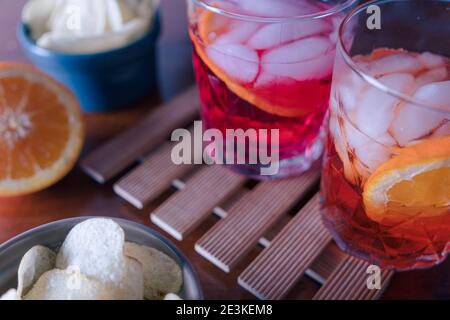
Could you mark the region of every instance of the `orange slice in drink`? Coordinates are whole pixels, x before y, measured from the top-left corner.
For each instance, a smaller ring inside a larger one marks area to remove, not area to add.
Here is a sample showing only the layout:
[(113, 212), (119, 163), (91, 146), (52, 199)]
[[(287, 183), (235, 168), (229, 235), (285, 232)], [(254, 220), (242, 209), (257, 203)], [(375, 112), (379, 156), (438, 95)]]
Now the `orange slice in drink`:
[(0, 64), (0, 196), (13, 196), (27, 194), (43, 189), (53, 184), (67, 174), (74, 165), (82, 147), (83, 137), (83, 128), (79, 104), (69, 90), (51, 78), (29, 66), (17, 64)]
[[(302, 116), (312, 111), (303, 107), (298, 108), (298, 101), (293, 101), (292, 97), (284, 96), (282, 88), (277, 87), (278, 93), (271, 92), (270, 90), (260, 90), (260, 92), (240, 83), (228, 75), (227, 72), (212, 62), (205, 50), (205, 46), (210, 46), (213, 42), (211, 35), (215, 38), (229, 31), (229, 26), (231, 20), (214, 13), (208, 10), (202, 10), (199, 15), (198, 24), (198, 37), (190, 31), (194, 46), (197, 53), (201, 59), (216, 76), (226, 84), (229, 89), (239, 97), (266, 112), (280, 116), (287, 117), (295, 117)], [(200, 37), (200, 42), (196, 39)]]
[(415, 217), (424, 218), (450, 214), (450, 135), (444, 137), (426, 140), (410, 147), (399, 149), (398, 155), (381, 165), (369, 178), (365, 185), (363, 195), (364, 204), (367, 215), (376, 222), (402, 222)]
[(358, 55), (352, 58), (361, 61), (367, 62), (371, 62), (393, 54), (404, 53), (408, 52), (407, 51), (403, 49), (395, 49), (382, 47), (374, 49), (369, 55)]
[(228, 31), (231, 20), (218, 14), (214, 14), (214, 13), (208, 10), (198, 9), (202, 11), (199, 12), (198, 28), (199, 36), (204, 44), (208, 45), (212, 43), (212, 39), (210, 37), (212, 34), (216, 37), (227, 32)]

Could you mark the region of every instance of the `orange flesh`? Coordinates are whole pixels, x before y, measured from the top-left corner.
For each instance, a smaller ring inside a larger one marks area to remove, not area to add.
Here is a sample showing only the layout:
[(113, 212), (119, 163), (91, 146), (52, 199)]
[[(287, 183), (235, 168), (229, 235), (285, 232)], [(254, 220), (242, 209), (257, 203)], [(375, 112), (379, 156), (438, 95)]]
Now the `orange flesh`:
[[(82, 134), (81, 116), (78, 105), (68, 90), (39, 72), (28, 66), (0, 64), (0, 72), (11, 72), (11, 75), (1, 74), (0, 79), (0, 155), (0, 196), (6, 195), (8, 196), (28, 193), (39, 190), (52, 184), (63, 176), (73, 165), (81, 149)], [(68, 98), (71, 106), (65, 106), (59, 96)], [(21, 186), (9, 186), (8, 182), (14, 183), (18, 181), (24, 182)], [(35, 176), (47, 169), (45, 175), (38, 178)], [(52, 167), (62, 158), (61, 164), (57, 168)], [(75, 144), (68, 146), (70, 140)], [(52, 82), (52, 88), (46, 87)], [(73, 119), (71, 124), (69, 118)], [(74, 135), (78, 137), (74, 140)]]
[[(445, 137), (430, 139), (409, 147), (398, 149), (399, 155), (389, 160), (375, 171), (369, 178), (365, 186), (363, 195), (366, 212), (372, 219), (377, 221), (393, 219), (400, 221), (414, 216), (429, 217), (450, 213), (450, 135)], [(389, 189), (384, 191), (388, 199), (387, 203), (375, 202), (373, 193), (382, 191), (376, 191), (378, 185), (390, 179), (394, 183)], [(411, 177), (401, 176), (401, 171), (411, 169), (417, 170), (424, 169)], [(429, 165), (435, 165), (437, 168), (426, 169)]]
[[(20, 101), (21, 95), (16, 93), (23, 93), (28, 92), (28, 97), (23, 109), (23, 114), (26, 115), (31, 123), (31, 127), (25, 137), (15, 141), (13, 149), (8, 148), (6, 141), (0, 141), (4, 150), (9, 150), (1, 154), (8, 154), (9, 158), (6, 167), (11, 173), (11, 178), (15, 179), (29, 176), (35, 173), (35, 164), (41, 169), (45, 169), (55, 162), (61, 155), (69, 136), (69, 132), (67, 115), (65, 110), (58, 101), (56, 95), (45, 88), (36, 84), (31, 85), (22, 78), (9, 78), (5, 79), (0, 79), (0, 86), (4, 86), (6, 107), (4, 104), (0, 105), (0, 113), (11, 106), (17, 106)], [(0, 172), (0, 179), (7, 178), (6, 172)]]
[(388, 191), (388, 195), (392, 202), (400, 203), (408, 207), (436, 207), (441, 208), (449, 204), (450, 198), (450, 168), (446, 167), (425, 172), (418, 175), (412, 179), (399, 182)]

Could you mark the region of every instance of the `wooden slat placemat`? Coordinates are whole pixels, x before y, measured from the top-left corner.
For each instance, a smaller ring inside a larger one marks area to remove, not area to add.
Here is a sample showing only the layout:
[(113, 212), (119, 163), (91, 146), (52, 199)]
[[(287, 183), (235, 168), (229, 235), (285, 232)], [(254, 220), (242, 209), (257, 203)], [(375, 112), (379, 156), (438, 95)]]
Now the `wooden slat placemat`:
[(251, 292), (260, 299), (280, 299), (286, 296), (290, 290), (325, 248), (332, 238), (325, 229), (320, 221), (319, 204), (319, 196), (317, 193), (300, 211), (278, 235), (271, 241), (271, 245), (251, 263), (248, 267), (239, 277), (239, 284)]
[(261, 236), (289, 210), (316, 182), (319, 176), (318, 171), (312, 171), (298, 178), (289, 179), (282, 181), (271, 181), (260, 184), (247, 196), (237, 203), (229, 212), (229, 216), (216, 224), (196, 243), (195, 247), (196, 251), (209, 260), (224, 271), (229, 272), (232, 267), (253, 247)]
[(171, 158), (171, 152), (173, 145), (170, 143), (164, 143), (164, 144), (147, 157), (147, 158), (142, 164), (119, 180), (114, 186), (114, 189), (117, 194), (139, 209), (143, 209), (146, 204), (157, 197), (171, 186), (174, 180), (186, 174), (194, 167), (190, 165), (173, 165)]
[(192, 87), (171, 101), (158, 107), (145, 118), (115, 138), (109, 141), (85, 157), (81, 162), (81, 167), (87, 174), (100, 183), (104, 183), (114, 177), (138, 159), (146, 154), (159, 145), (169, 136), (174, 129), (181, 127), (197, 118), (199, 104), (198, 100), (197, 89)]
[(187, 234), (207, 218), (216, 206), (221, 203), (240, 188), (246, 182), (245, 178), (230, 172), (225, 168), (221, 166), (213, 166), (203, 168), (190, 179), (188, 183), (184, 185), (183, 189), (178, 192), (164, 203), (151, 214), (151, 218), (154, 223), (178, 240), (182, 240)]
[[(196, 243), (195, 248), (197, 252), (225, 272), (229, 272), (258, 246), (264, 248), (235, 280), (245, 289), (262, 299), (285, 299), (303, 277), (313, 279), (320, 287), (312, 299), (378, 299), (388, 284), (393, 272), (382, 270), (381, 290), (369, 290), (366, 285), (368, 263), (348, 256), (339, 251), (320, 221), (320, 204), (318, 192), (319, 169), (294, 178), (263, 182), (256, 182), (238, 175), (219, 165), (174, 165), (170, 157), (172, 145), (168, 140), (173, 129), (191, 125), (197, 114), (198, 102), (196, 91), (193, 87), (172, 101), (159, 107), (138, 124), (99, 148), (82, 160), (82, 168), (98, 182), (103, 183), (118, 175), (130, 165), (145, 156), (140, 165), (123, 174), (114, 186), (116, 194), (140, 209), (153, 201), (161, 204), (151, 212), (143, 212), (150, 215), (153, 222), (178, 240), (182, 240), (213, 214), (220, 218)], [(171, 188), (169, 196), (166, 191)]]
[(380, 282), (381, 288), (369, 289), (367, 283), (368, 276), (367, 269), (370, 264), (362, 260), (353, 257), (347, 256), (341, 264), (340, 264), (314, 297), (315, 300), (373, 300), (379, 298), (389, 282), (393, 274), (393, 272), (389, 270), (382, 270)]
[(327, 248), (322, 251), (320, 255), (310, 266), (305, 272), (305, 276), (306, 275), (315, 280), (322, 285), (325, 283), (325, 282), (345, 258), (347, 255), (339, 249), (337, 245), (333, 241)]

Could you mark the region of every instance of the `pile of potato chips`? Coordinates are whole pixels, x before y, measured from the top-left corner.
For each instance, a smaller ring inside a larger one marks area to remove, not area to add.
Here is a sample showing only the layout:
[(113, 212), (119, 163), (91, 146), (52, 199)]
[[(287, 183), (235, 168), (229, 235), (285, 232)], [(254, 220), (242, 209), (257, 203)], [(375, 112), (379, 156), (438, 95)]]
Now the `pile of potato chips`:
[(18, 288), (9, 290), (1, 299), (48, 300), (107, 300), (178, 299), (176, 293), (180, 291), (183, 281), (182, 272), (178, 264), (171, 258), (156, 249), (125, 241), (125, 235), (123, 230), (117, 223), (110, 219), (100, 218), (93, 218), (78, 224), (69, 232), (58, 253), (42, 246), (36, 246), (32, 248), (23, 256), (18, 271)]

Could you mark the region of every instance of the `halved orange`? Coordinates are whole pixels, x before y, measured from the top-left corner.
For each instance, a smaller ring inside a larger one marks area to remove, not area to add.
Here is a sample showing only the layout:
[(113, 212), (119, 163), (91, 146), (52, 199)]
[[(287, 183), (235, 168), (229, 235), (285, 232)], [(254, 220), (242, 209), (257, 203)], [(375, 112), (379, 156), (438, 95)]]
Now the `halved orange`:
[(298, 117), (309, 113), (312, 111), (304, 107), (298, 108), (298, 101), (292, 101), (292, 97), (286, 97), (283, 93), (283, 89), (278, 86), (278, 93), (270, 92), (266, 89), (259, 92), (241, 84), (231, 77), (227, 75), (227, 72), (212, 62), (205, 51), (205, 46), (212, 44), (211, 35), (216, 38), (227, 32), (229, 28), (230, 20), (223, 17), (208, 10), (203, 10), (199, 13), (198, 26), (198, 33), (201, 43), (200, 43), (190, 29), (190, 34), (196, 51), (202, 60), (215, 75), (227, 85), (229, 89), (239, 97), (266, 112), (280, 116), (287, 117)]
[(20, 64), (0, 63), (0, 196), (14, 196), (28, 194), (45, 188), (53, 184), (64, 176), (72, 169), (81, 150), (84, 136), (80, 108), (78, 102), (70, 91), (53, 79), (32, 67)]
[(450, 136), (428, 139), (409, 147), (398, 149), (398, 155), (389, 160), (378, 168), (369, 178), (364, 187), (363, 197), (366, 213), (372, 220), (383, 223), (402, 222), (412, 218), (419, 218), (433, 217), (450, 213)]

